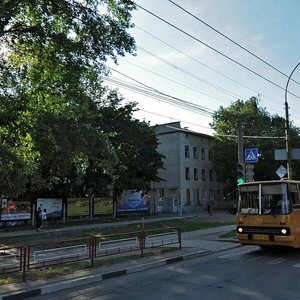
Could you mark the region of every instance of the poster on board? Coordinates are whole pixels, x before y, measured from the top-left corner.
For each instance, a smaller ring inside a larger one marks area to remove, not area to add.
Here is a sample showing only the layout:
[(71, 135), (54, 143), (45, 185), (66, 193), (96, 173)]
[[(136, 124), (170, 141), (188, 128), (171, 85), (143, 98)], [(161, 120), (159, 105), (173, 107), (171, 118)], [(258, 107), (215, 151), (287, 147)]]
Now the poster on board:
[(90, 207), (90, 199), (88, 198), (68, 198), (67, 201), (67, 217), (83, 216), (87, 216), (89, 215)]
[(98, 215), (113, 214), (113, 198), (111, 197), (95, 197), (93, 200), (93, 211), (94, 215)]
[(150, 196), (146, 193), (138, 192), (131, 190), (127, 190), (129, 191), (124, 191), (121, 195), (117, 197), (117, 213), (126, 213), (143, 212), (147, 212), (149, 211), (150, 201)]
[(30, 201), (26, 201), (9, 199), (1, 199), (1, 221), (10, 221), (23, 220), (27, 220), (31, 219), (31, 206)]
[(47, 218), (61, 218), (62, 216), (62, 199), (60, 198), (38, 198), (37, 201), (37, 208), (41, 207), (42, 212), (45, 208), (47, 213)]

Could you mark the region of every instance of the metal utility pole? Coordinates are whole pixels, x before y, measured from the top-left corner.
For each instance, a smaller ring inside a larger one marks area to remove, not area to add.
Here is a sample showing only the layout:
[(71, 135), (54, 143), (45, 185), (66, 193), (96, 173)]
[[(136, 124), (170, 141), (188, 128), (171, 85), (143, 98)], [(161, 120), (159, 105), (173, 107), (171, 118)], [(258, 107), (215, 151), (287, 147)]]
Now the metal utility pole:
[(238, 164), (242, 164), (244, 163), (243, 150), (243, 134), (241, 122), (239, 119), (237, 122), (237, 128), (238, 144)]
[(287, 101), (285, 101), (285, 142), (286, 146), (287, 162), (287, 167), (288, 179), (292, 179), (292, 172), (291, 155), (290, 141), (289, 134), (289, 109)]
[(290, 75), (287, 82), (285, 92), (285, 141), (286, 145), (287, 161), (287, 166), (288, 178), (291, 179), (292, 179), (292, 170), (291, 151), (290, 143), (289, 128), (290, 130), (289, 121), (289, 108), (287, 100), (287, 91), (290, 80), (294, 72), (300, 64), (300, 61), (293, 70)]
[(244, 183), (246, 178), (245, 173), (245, 166), (243, 156), (243, 135), (241, 122), (242, 121), (238, 120), (237, 124), (237, 128), (238, 146), (238, 154), (237, 173), (237, 184), (239, 184)]

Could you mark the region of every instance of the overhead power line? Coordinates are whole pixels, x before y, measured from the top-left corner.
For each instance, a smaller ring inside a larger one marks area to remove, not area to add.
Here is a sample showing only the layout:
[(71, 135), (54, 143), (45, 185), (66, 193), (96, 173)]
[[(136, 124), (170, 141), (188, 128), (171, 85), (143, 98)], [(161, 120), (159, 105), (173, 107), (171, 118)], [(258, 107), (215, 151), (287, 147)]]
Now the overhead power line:
[(208, 93), (205, 91), (201, 89), (196, 89), (192, 87), (177, 81), (153, 71), (134, 63), (123, 59), (118, 59), (132, 65), (136, 67), (146, 71), (160, 77), (165, 79), (178, 85), (182, 86), (186, 88), (194, 91), (203, 95), (211, 97), (217, 100), (218, 101), (223, 102), (227, 104), (227, 101), (216, 96)]
[[(137, 28), (147, 34), (164, 44), (180, 53), (184, 55), (190, 59), (203, 66), (214, 72), (223, 77), (245, 88), (257, 94), (260, 94), (260, 92), (259, 92), (248, 87), (248, 86), (241, 83), (231, 78), (225, 74), (221, 72), (220, 72), (213, 68), (203, 63), (191, 56), (177, 48), (168, 43), (154, 35), (145, 30), (140, 27), (136, 25), (135, 24), (135, 28)], [(268, 98), (271, 100), (274, 100), (272, 99)]]
[(140, 111), (154, 115), (168, 119), (176, 121), (181, 122), (195, 126), (200, 127), (206, 129), (210, 129), (208, 130), (214, 131), (214, 129), (210, 127), (197, 124), (198, 123), (192, 123), (192, 122), (180, 119), (176, 119), (172, 117), (157, 113), (142, 109), (137, 110)]
[[(184, 8), (173, 1), (171, 0), (167, 0), (171, 3), (180, 9), (194, 18), (203, 24), (219, 34), (234, 44), (248, 53), (262, 62), (281, 74), (287, 78), (289, 78), (289, 75), (286, 74), (281, 71), (280, 70), (269, 63), (252, 52), (243, 46), (236, 42), (232, 39), (218, 30), (207, 23)], [(299, 85), (300, 85), (300, 83), (292, 79), (290, 79), (294, 82)]]
[(185, 69), (174, 64), (143, 48), (144, 47), (137, 46), (138, 49), (157, 59), (183, 73), (203, 83), (208, 86), (213, 87), (213, 88), (218, 90), (233, 97), (236, 97), (240, 99), (244, 99), (244, 97), (234, 93), (208, 81), (204, 79), (199, 76), (192, 73), (186, 70)]
[[(135, 5), (158, 19), (172, 27), (191, 38), (204, 45), (210, 49), (221, 55), (231, 61), (252, 73), (268, 82), (277, 87), (280, 89), (285, 91), (285, 88), (284, 88), (260, 74), (246, 66), (232, 58), (218, 50), (204, 42), (175, 25), (169, 22), (150, 11), (143, 7), (138, 4)], [(294, 96), (299, 99), (300, 99), (300, 97), (291, 92), (288, 91), (289, 94)]]
[(179, 101), (174, 101), (174, 99), (172, 99), (158, 95), (152, 92), (147, 91), (130, 84), (122, 82), (122, 81), (111, 78), (104, 78), (102, 79), (116, 86), (118, 86), (134, 92), (145, 96), (151, 98), (155, 99), (162, 102), (168, 103), (174, 106), (176, 106), (205, 116), (211, 116), (211, 113), (204, 111), (203, 109), (191, 104), (190, 105)]
[(189, 110), (196, 113), (199, 113), (206, 116), (213, 116), (214, 111), (210, 109), (179, 98), (166, 94), (143, 83), (129, 76), (110, 67), (107, 67), (111, 70), (120, 74), (140, 84), (141, 86), (134, 85), (130, 83), (118, 79), (114, 79), (110, 77), (103, 77), (103, 79), (114, 84), (122, 87), (136, 92), (155, 99)]
[[(168, 46), (169, 47), (182, 54), (199, 64), (222, 76), (227, 79), (251, 91), (255, 93), (260, 96), (262, 96), (265, 98), (282, 105), (282, 102), (279, 101), (271, 98), (255, 90), (254, 90), (247, 86), (237, 81), (207, 65), (203, 63), (191, 56), (161, 39), (136, 25), (135, 24), (135, 28), (136, 28), (147, 34), (153, 38)], [(272, 110), (278, 113), (282, 113), (282, 111), (274, 108), (272, 106)], [(300, 111), (295, 110), (297, 109), (291, 108), (295, 112), (300, 113)], [(216, 96), (210, 95), (209, 96), (214, 98), (218, 100)], [(219, 102), (220, 101), (224, 102), (223, 98), (221, 101), (219, 98)], [(152, 71), (146, 70), (149, 72), (155, 73)], [(137, 65), (135, 65), (141, 68), (143, 67)], [(299, 119), (294, 116), (293, 117), (295, 119)], [(205, 94), (204, 92), (199, 91), (200, 93), (204, 93)], [(130, 63), (128, 61), (124, 60), (128, 63)], [(166, 78), (169, 80), (173, 81), (173, 80)], [(241, 97), (242, 100), (245, 97)], [(157, 74), (156, 74), (158, 76), (162, 76)]]
[[(280, 137), (281, 136), (243, 136), (243, 138), (254, 139), (280, 139), (284, 140), (285, 138), (284, 136)], [(215, 134), (215, 136), (222, 137), (227, 137), (238, 138), (238, 136), (236, 135), (227, 135), (219, 134)]]

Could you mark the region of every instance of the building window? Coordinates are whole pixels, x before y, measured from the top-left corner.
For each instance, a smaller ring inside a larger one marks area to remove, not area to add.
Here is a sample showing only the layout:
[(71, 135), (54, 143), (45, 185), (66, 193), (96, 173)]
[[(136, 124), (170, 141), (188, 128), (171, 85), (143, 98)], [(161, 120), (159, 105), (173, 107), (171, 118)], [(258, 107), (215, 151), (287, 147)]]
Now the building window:
[(188, 158), (190, 157), (189, 148), (190, 147), (186, 145), (185, 148), (185, 157)]
[(198, 169), (195, 168), (194, 171), (194, 180), (196, 180), (197, 182), (198, 178)]
[(213, 171), (211, 170), (209, 170), (209, 180), (212, 181), (213, 181)]
[(201, 148), (201, 159), (204, 160), (205, 160), (205, 149), (203, 148)]
[(221, 175), (219, 171), (216, 171), (216, 181), (219, 182), (221, 181)]
[(190, 180), (190, 169), (189, 168), (185, 168), (185, 176), (186, 180)]
[(207, 200), (206, 199), (206, 189), (202, 189), (201, 192), (201, 196), (203, 201)]
[(198, 148), (197, 147), (193, 147), (193, 155), (194, 159), (198, 159)]
[(200, 191), (198, 188), (196, 191), (196, 198), (197, 206), (200, 206)]
[(212, 160), (212, 150), (209, 150), (209, 160)]
[(209, 201), (213, 202), (215, 198), (215, 191), (211, 189), (209, 191)]
[(164, 197), (164, 189), (159, 189), (159, 197), (162, 198)]
[(206, 181), (206, 170), (204, 169), (202, 169), (202, 181)]
[(220, 201), (221, 199), (221, 193), (219, 189), (217, 189), (217, 200)]
[(190, 189), (186, 189), (186, 205), (190, 206), (191, 204), (191, 198)]

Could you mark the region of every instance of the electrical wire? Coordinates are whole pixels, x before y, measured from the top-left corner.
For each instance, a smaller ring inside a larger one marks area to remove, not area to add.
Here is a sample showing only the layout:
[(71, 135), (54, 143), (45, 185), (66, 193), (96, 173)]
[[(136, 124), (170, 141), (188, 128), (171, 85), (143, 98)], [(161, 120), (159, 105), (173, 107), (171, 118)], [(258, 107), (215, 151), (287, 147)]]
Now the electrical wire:
[(143, 48), (144, 47), (137, 46), (138, 49), (159, 60), (181, 72), (201, 82), (206, 85), (218, 90), (233, 97), (236, 97), (240, 99), (245, 99), (243, 96), (236, 94), (225, 89), (208, 81), (204, 79), (199, 76), (192, 73), (164, 59), (163, 59), (157, 55)]
[[(285, 88), (282, 87), (276, 83), (267, 78), (253, 70), (239, 62), (225, 54), (211, 46), (192, 35), (180, 28), (160, 17), (147, 9), (143, 7), (138, 4), (136, 4), (136, 6), (153, 16), (158, 19), (177, 30), (198, 42), (204, 45), (210, 49), (224, 57), (257, 76), (261, 78), (280, 89), (285, 91)], [(289, 91), (287, 92), (291, 95), (292, 95), (297, 98), (300, 99), (300, 97)]]
[[(182, 54), (199, 64), (218, 74), (223, 77), (247, 89), (257, 94), (258, 95), (277, 103), (281, 105), (282, 105), (282, 102), (273, 99), (255, 90), (254, 90), (243, 84), (218, 71), (203, 63), (191, 56), (187, 54), (179, 49), (164, 41), (156, 36), (152, 34), (140, 27), (136, 25), (135, 24), (135, 28), (136, 28), (164, 44), (178, 52)], [(273, 112), (282, 113), (282, 110), (274, 109), (274, 107), (272, 107)], [(300, 111), (295, 110), (297, 109), (292, 108), (292, 112), (293, 111), (297, 113), (300, 113)], [(152, 71), (147, 70), (145, 71), (151, 72), (157, 75), (158, 76), (162, 76), (157, 74)], [(214, 97), (216, 96), (208, 95), (218, 100), (220, 98)], [(292, 117), (296, 120), (300, 120), (294, 116)], [(137, 67), (142, 68), (142, 67), (135, 64)], [(240, 97), (240, 99), (245, 99), (244, 97)], [(129, 63), (134, 64), (132, 63), (127, 61), (125, 62)], [(166, 78), (168, 80), (174, 81), (170, 79)], [(191, 89), (196, 90), (190, 87), (188, 87)], [(201, 92), (199, 92), (205, 94), (207, 93)], [(224, 102), (223, 98), (221, 101)], [(181, 84), (179, 83), (177, 82), (177, 84)]]
[[(219, 34), (234, 44), (248, 53), (265, 64), (267, 65), (287, 78), (289, 78), (289, 75), (286, 74), (281, 71), (277, 68), (272, 65), (249, 50), (238, 43), (236, 42), (232, 39), (207, 23), (187, 10), (183, 8), (183, 7), (171, 0), (167, 0), (171, 3), (183, 11), (197, 20), (203, 24)], [(292, 79), (290, 80), (299, 85), (300, 85), (300, 83)]]
[(200, 93), (206, 96), (212, 97), (218, 101), (222, 102), (226, 104), (229, 102), (216, 96), (208, 93), (206, 91), (198, 89), (196, 89), (192, 87), (177, 81), (153, 71), (143, 67), (137, 64), (128, 61), (123, 59), (118, 59), (124, 62), (132, 65), (145, 71), (153, 74), (160, 77), (165, 79), (176, 84), (184, 87), (194, 91), (198, 93)]
[(160, 114), (146, 110), (142, 109), (137, 110), (140, 111), (154, 115), (168, 119), (173, 120), (175, 121), (173, 122), (181, 122), (195, 126), (214, 131), (214, 129), (208, 126), (198, 125), (200, 124), (192, 123), (192, 122), (180, 119), (179, 121), (179, 119), (175, 119), (172, 117)]
[(110, 69), (132, 80), (141, 83), (142, 87), (131, 84), (127, 82), (109, 77), (102, 77), (102, 79), (113, 84), (138, 93), (158, 100), (189, 110), (207, 116), (213, 116), (214, 111), (210, 109), (176, 97), (163, 93), (136, 80), (130, 77), (125, 74), (113, 69), (114, 68), (107, 67)]
[(148, 91), (148, 92), (135, 86), (133, 86), (129, 84), (123, 83), (118, 80), (115, 80), (111, 78), (105, 78), (104, 80), (113, 84), (119, 86), (128, 90), (130, 90), (143, 95), (149, 97), (156, 99), (163, 102), (169, 103), (176, 106), (189, 110), (196, 113), (202, 114), (202, 115), (211, 117), (212, 113), (205, 110), (201, 107), (198, 106), (191, 103), (187, 103), (179, 99), (175, 101), (173, 96), (171, 100), (169, 97), (164, 97)]
[[(182, 51), (181, 50), (166, 42), (154, 35), (145, 30), (140, 27), (136, 25), (134, 27), (142, 31), (152, 37), (171, 48), (184, 55), (195, 62), (205, 67), (219, 75), (241, 86), (255, 93), (256, 94), (260, 94), (258, 91), (254, 90), (243, 84), (233, 79), (221, 72), (220, 72), (213, 68), (203, 63), (191, 56)], [(273, 101), (273, 99), (269, 98), (269, 99)], [(264, 97), (268, 98), (265, 96), (264, 96)]]
[[(133, 91), (146, 96), (180, 107), (184, 108), (184, 109), (193, 111), (194, 113), (198, 113), (206, 116), (210, 116), (213, 114), (209, 112), (204, 110), (203, 111), (203, 107), (196, 105), (196, 106), (192, 103), (188, 103), (187, 101), (171, 96), (171, 100), (166, 98), (159, 95), (152, 94), (151, 92), (153, 88), (143, 84), (142, 88), (137, 86), (121, 80), (102, 76), (103, 80), (112, 83), (116, 85)], [(243, 136), (244, 138), (253, 139), (285, 139), (285, 137), (269, 136)], [(181, 121), (183, 122), (208, 129), (214, 130), (214, 129), (186, 121)], [(224, 135), (216, 134), (216, 136), (229, 137), (237, 138), (237, 135)], [(181, 101), (174, 102), (174, 98)], [(109, 68), (114, 71), (116, 71), (112, 68)], [(122, 74), (127, 77), (128, 75)], [(165, 95), (167, 94), (161, 93)]]

